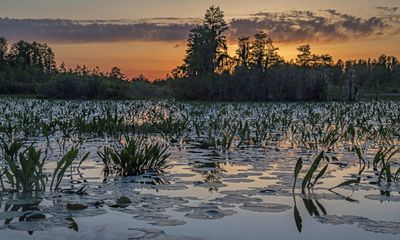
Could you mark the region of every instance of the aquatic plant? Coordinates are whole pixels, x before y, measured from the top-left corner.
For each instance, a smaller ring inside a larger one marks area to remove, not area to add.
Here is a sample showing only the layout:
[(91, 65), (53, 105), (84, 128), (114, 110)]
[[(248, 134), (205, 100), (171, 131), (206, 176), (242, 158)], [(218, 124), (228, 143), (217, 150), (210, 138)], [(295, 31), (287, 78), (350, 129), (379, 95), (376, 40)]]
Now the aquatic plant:
[(269, 115), (262, 115), (267, 119), (259, 119), (255, 120), (253, 124), (254, 126), (255, 131), (254, 132), (254, 140), (257, 144), (261, 144), (265, 142), (267, 142), (273, 139), (274, 135), (273, 136), (272, 132), (275, 126), (273, 125), (277, 123), (272, 122), (271, 118), (268, 118)]
[[(79, 151), (79, 147), (75, 146), (67, 152), (63, 156), (57, 163), (57, 165), (53, 173), (53, 175), (50, 187), (50, 191), (57, 191), (60, 189), (59, 187), (66, 171), (78, 157)], [(86, 153), (80, 160), (78, 166), (77, 165), (78, 170), (79, 168), (84, 161), (88, 158), (89, 154), (90, 153)]]
[[(301, 187), (302, 193), (303, 194), (305, 194), (307, 189), (308, 192), (313, 189), (319, 179), (324, 175), (327, 170), (328, 166), (328, 164), (325, 165), (320, 171), (314, 179), (312, 181), (314, 172), (317, 170), (320, 163), (324, 158), (324, 152), (321, 152), (315, 159), (308, 170), (304, 178), (303, 179)], [(294, 172), (294, 179), (295, 177), (293, 188), (293, 192), (295, 189), (295, 185), (299, 174), (301, 169), (303, 166), (303, 161), (300, 157), (297, 161)]]
[[(44, 166), (47, 159), (47, 151), (38, 150), (32, 145), (24, 147), (22, 143), (18, 141), (14, 141), (10, 144), (8, 144), (3, 141), (1, 148), (3, 153), (3, 157), (5, 161), (5, 166), (1, 175), (6, 177), (6, 181), (10, 186), (13, 191), (31, 192), (36, 191), (45, 191), (48, 180), (48, 176), (44, 172)], [(74, 147), (65, 154), (59, 162), (57, 162), (57, 166), (53, 173), (50, 187), (50, 191), (57, 191), (67, 168), (71, 166), (73, 162), (77, 157), (79, 152), (78, 147)], [(88, 158), (89, 152), (79, 162), (78, 168), (84, 160)], [(5, 188), (2, 177), (0, 179), (3, 190), (5, 190)]]
[[(376, 184), (380, 184), (383, 180), (387, 183), (396, 182), (400, 181), (399, 177), (400, 175), (400, 167), (396, 172), (392, 172), (392, 159), (394, 155), (400, 151), (400, 150), (393, 146), (389, 148), (385, 147), (380, 147), (373, 158), (372, 165), (374, 172), (377, 177), (377, 181)], [(336, 157), (330, 157), (324, 156), (324, 152), (321, 152), (312, 163), (303, 179), (301, 188), (302, 190), (302, 194), (305, 194), (307, 189), (308, 192), (313, 189), (318, 180), (326, 173), (329, 164), (336, 164), (340, 165)], [(346, 180), (339, 184), (333, 187), (329, 188), (329, 190), (345, 186), (350, 186), (353, 184), (361, 184), (361, 177), (366, 168), (370, 165), (368, 161), (362, 156), (362, 151), (358, 146), (354, 146), (354, 151), (358, 157), (359, 163), (359, 170), (355, 177), (351, 179)], [(298, 177), (303, 166), (303, 161), (301, 157), (297, 161), (294, 171), (294, 176), (293, 193), (295, 190), (295, 188)], [(317, 175), (313, 181), (312, 179), (314, 174), (317, 170), (320, 164), (324, 159), (328, 162), (320, 171)]]
[(126, 136), (123, 143), (119, 143), (117, 146), (109, 147), (104, 147), (103, 151), (99, 151), (98, 154), (104, 164), (104, 175), (114, 174), (122, 176), (133, 176), (142, 174), (148, 172), (160, 172), (167, 167), (167, 158), (171, 154), (167, 153), (168, 147), (159, 143), (153, 144), (146, 142), (147, 139), (143, 137), (130, 137)]
[(22, 145), (21, 143), (15, 141), (8, 145), (3, 142), (2, 146), (4, 159), (6, 163), (6, 167), (4, 169), (4, 174), (8, 182), (11, 186), (12, 190), (25, 192), (40, 191), (44, 191), (46, 187), (47, 177), (44, 173), (43, 169), (46, 158), (43, 154), (41, 150), (37, 150), (32, 146), (30, 146), (25, 149), (21, 151)]
[(391, 171), (391, 159), (399, 150), (400, 149), (395, 149), (395, 146), (393, 146), (389, 148), (383, 147), (381, 147), (376, 154), (373, 161), (373, 168), (376, 173), (377, 171), (378, 179), (378, 183), (382, 181), (384, 179), (388, 182), (392, 182), (393, 180), (393, 175)]
[(188, 123), (188, 119), (185, 115), (181, 118), (176, 118), (171, 115), (167, 116), (169, 117), (162, 117), (160, 121), (156, 123), (156, 127), (163, 135), (170, 136), (172, 141), (176, 141), (183, 136), (188, 127), (189, 121)]

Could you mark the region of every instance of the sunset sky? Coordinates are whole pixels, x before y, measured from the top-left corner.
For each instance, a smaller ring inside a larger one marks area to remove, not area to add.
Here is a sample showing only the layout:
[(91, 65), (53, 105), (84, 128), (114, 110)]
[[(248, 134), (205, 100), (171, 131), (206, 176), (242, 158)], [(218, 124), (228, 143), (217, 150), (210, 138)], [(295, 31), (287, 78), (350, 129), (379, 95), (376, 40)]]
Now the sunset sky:
[(400, 57), (400, 0), (282, 0), (276, 1), (254, 0), (222, 0), (218, 1), (198, 0), (28, 0), (0, 0), (0, 36), (4, 36), (11, 42), (21, 39), (32, 41), (46, 42), (55, 50), (58, 63), (65, 62), (67, 66), (84, 65), (91, 67), (99, 66), (103, 71), (108, 71), (113, 66), (118, 66), (130, 77), (142, 74), (152, 79), (161, 78), (182, 62), (185, 53), (188, 30), (200, 21), (206, 9), (213, 4), (221, 7), (230, 26), (228, 37), (230, 45), (230, 53), (234, 55), (236, 39), (243, 35), (252, 35), (261, 29), (269, 32), (275, 43), (280, 49), (280, 54), (287, 59), (295, 58), (297, 44), (310, 43), (315, 53), (328, 53), (334, 56), (335, 60), (339, 58), (350, 59), (376, 57), (383, 53)]

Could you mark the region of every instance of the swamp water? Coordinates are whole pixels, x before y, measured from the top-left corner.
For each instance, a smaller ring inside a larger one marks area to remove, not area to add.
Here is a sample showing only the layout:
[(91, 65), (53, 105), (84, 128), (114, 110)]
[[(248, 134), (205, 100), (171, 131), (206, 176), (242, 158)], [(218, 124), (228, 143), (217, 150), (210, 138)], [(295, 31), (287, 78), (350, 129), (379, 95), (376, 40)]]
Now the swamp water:
[[(68, 137), (58, 128), (46, 138), (41, 132), (23, 132), (33, 121), (17, 122), (18, 114), (30, 109), (39, 122), (51, 122), (60, 119), (70, 120), (80, 116), (83, 109), (98, 109), (85, 115), (85, 119), (104, 115), (104, 107), (110, 105), (106, 102), (53, 102), (33, 100), (2, 100), (1, 106), (17, 105), (17, 110), (7, 110), (2, 117), (2, 126), (8, 121), (15, 121), (20, 128), (15, 133), (39, 148), (51, 149), (44, 169), (50, 176), (62, 151), (61, 142), (68, 146), (79, 140), (81, 155), (90, 152), (89, 159), (84, 162), (77, 172), (76, 162), (65, 176), (61, 184), (63, 191), (56, 192), (20, 193), (2, 192), (0, 196), (0, 239), (322, 239), (400, 239), (400, 183), (396, 181), (375, 183), (376, 173), (369, 167), (362, 174), (360, 184), (329, 189), (353, 177), (359, 172), (359, 161), (357, 155), (349, 146), (355, 143), (363, 148), (364, 159), (372, 159), (380, 145), (397, 146), (399, 123), (394, 120), (394, 130), (384, 136), (360, 131), (357, 138), (347, 140), (343, 131), (334, 146), (327, 150), (319, 136), (314, 146), (299, 140), (302, 133), (296, 131), (300, 125), (293, 125), (311, 109), (320, 115), (314, 128), (320, 128), (335, 117), (324, 115), (341, 105), (333, 106), (326, 104), (303, 104), (196, 105), (165, 102), (111, 102), (112, 109), (117, 109), (115, 115), (124, 116), (125, 124), (135, 125), (154, 121), (154, 112), (162, 112), (176, 119), (186, 119), (188, 123), (181, 131), (168, 131), (160, 127), (154, 132), (148, 127), (140, 133), (152, 136), (152, 141), (158, 141), (169, 145), (169, 167), (162, 173), (150, 173), (133, 177), (103, 176), (103, 164), (97, 154), (101, 147), (112, 144), (110, 133), (105, 133), (100, 137), (92, 132), (84, 134), (72, 127)], [(246, 121), (250, 123), (251, 136), (258, 134), (254, 123), (271, 117), (272, 113), (280, 116), (268, 125), (268, 136), (257, 143), (245, 142), (238, 130), (230, 147), (215, 144), (203, 146), (213, 136), (220, 137), (224, 135), (223, 126), (212, 125), (225, 122)], [(302, 171), (293, 194), (294, 173), (296, 162), (300, 156), (304, 159), (305, 171), (320, 150), (325, 150), (327, 156), (335, 156), (338, 160), (334, 163), (330, 163), (326, 173), (319, 179), (312, 191), (301, 195), (301, 180), (304, 175)], [(350, 104), (347, 112), (364, 109), (360, 116), (370, 114), (378, 107), (393, 109), (397, 102)], [(391, 167), (394, 172), (399, 168), (399, 156), (395, 153)], [(195, 126), (198, 120), (204, 120), (203, 129)], [(211, 134), (206, 130), (212, 127), (220, 128)], [(283, 119), (283, 115), (295, 116), (288, 121)], [(79, 195), (75, 192), (84, 186), (85, 191)], [(67, 208), (67, 204), (76, 204), (76, 209)], [(395, 107), (393, 117), (400, 114)], [(374, 124), (377, 119), (369, 118), (370, 123)], [(343, 116), (344, 121), (354, 121)], [(149, 108), (158, 110), (147, 113)], [(173, 104), (181, 105), (178, 109)], [(389, 114), (381, 117), (387, 119)]]

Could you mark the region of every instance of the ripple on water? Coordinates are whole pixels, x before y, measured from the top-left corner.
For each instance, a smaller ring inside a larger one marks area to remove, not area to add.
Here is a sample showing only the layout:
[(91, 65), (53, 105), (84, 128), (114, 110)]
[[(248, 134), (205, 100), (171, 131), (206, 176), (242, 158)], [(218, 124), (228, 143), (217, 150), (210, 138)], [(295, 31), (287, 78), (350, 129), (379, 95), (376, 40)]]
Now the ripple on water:
[(383, 202), (387, 201), (388, 202), (400, 202), (400, 197), (398, 194), (397, 196), (393, 195), (388, 196), (386, 195), (374, 194), (376, 195), (365, 195), (364, 197), (370, 200), (380, 201)]
[(340, 225), (345, 224), (349, 225), (356, 224), (358, 228), (360, 228), (366, 231), (378, 233), (389, 234), (400, 234), (400, 222), (382, 221), (375, 221), (364, 217), (348, 215), (339, 216), (335, 215), (327, 215), (323, 216), (316, 217), (318, 221), (324, 224)]

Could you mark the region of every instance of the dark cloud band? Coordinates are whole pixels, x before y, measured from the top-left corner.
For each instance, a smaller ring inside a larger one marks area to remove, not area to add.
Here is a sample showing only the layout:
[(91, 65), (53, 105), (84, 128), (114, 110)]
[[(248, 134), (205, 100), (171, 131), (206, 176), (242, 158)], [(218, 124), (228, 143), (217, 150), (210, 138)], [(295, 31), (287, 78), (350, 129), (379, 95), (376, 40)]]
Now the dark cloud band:
[(375, 38), (382, 35), (397, 25), (396, 21), (381, 17), (373, 17), (365, 19), (350, 15), (340, 13), (335, 10), (325, 10), (326, 15), (319, 15), (310, 11), (294, 11), (282, 13), (259, 13), (255, 15), (253, 19), (234, 19), (231, 23), (232, 36), (247, 35), (251, 35), (256, 30), (263, 30), (269, 32), (275, 41), (280, 42), (296, 42), (303, 41), (320, 42), (355, 39), (372, 37)]
[[(233, 41), (242, 36), (250, 36), (261, 30), (268, 32), (276, 42), (297, 42), (301, 41), (316, 42), (344, 40), (366, 38), (381, 38), (387, 35), (399, 34), (400, 24), (400, 15), (391, 14), (390, 16), (376, 16), (368, 18), (362, 18), (355, 16), (341, 13), (335, 10), (326, 10), (318, 13), (309, 11), (295, 11), (275, 13), (260, 13), (254, 14), (247, 18), (235, 19), (230, 20), (229, 40)], [(52, 43), (78, 43), (101, 42), (134, 41), (182, 41), (186, 39), (190, 29), (195, 26), (196, 19), (166, 18), (157, 18), (140, 21), (117, 20), (79, 21), (56, 19), (18, 19), (0, 18), (0, 35), (14, 41), (20, 39), (42, 41)]]
[(82, 22), (69, 20), (37, 19), (16, 19), (0, 18), (0, 35), (12, 40), (16, 40), (20, 39), (41, 41), (63, 43), (76, 43), (99, 42), (132, 41), (175, 41), (185, 39), (189, 30), (194, 26), (193, 24), (177, 23), (162, 24), (150, 22), (129, 23), (116, 21), (98, 21)]

